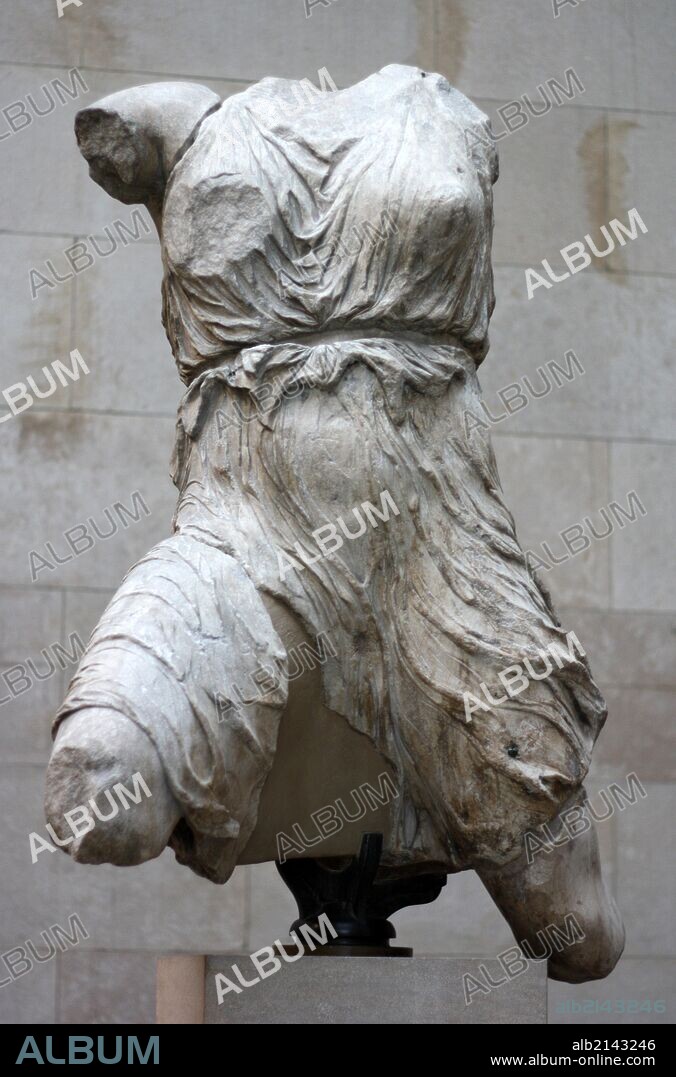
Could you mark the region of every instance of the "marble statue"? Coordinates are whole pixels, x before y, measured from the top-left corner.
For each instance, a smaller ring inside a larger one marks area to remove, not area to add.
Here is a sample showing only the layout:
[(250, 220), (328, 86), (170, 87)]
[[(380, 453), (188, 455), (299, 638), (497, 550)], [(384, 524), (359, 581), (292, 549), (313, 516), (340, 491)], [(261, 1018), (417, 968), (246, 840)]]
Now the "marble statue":
[[(442, 76), (394, 64), (344, 90), (299, 95), (295, 81), (269, 77), (222, 102), (209, 89), (189, 83), (160, 83), (123, 90), (77, 113), (76, 138), (95, 181), (122, 203), (145, 203), (160, 235), (163, 266), (163, 321), (185, 390), (178, 416), (172, 475), (180, 493), (172, 532), (130, 570), (95, 629), (54, 725), (55, 744), (47, 775), (46, 812), (55, 833), (65, 837), (64, 813), (140, 773), (153, 794), (64, 846), (77, 861), (132, 866), (172, 848), (179, 862), (216, 883), (225, 883), (237, 864), (279, 859), (280, 833), (288, 837), (289, 857), (349, 857), (364, 830), (383, 832), (382, 876), (475, 870), (518, 938), (537, 945), (538, 933), (573, 913), (585, 937), (548, 959), (551, 977), (576, 982), (608, 975), (623, 949), (622, 923), (602, 879), (594, 828), (568, 841), (561, 821), (585, 806), (583, 783), (606, 710), (581, 647), (576, 651), (519, 546), (485, 425), (466, 421), (481, 414), (477, 370), (486, 355), (494, 299), (491, 267), (492, 193), (499, 165), (487, 118)], [(327, 825), (338, 813), (321, 816), (323, 841), (302, 842), (319, 809), (356, 804), (354, 790), (374, 787), (384, 775), (397, 791), (350, 825)], [(540, 857), (528, 857), (524, 840), (544, 823), (563, 839)]]

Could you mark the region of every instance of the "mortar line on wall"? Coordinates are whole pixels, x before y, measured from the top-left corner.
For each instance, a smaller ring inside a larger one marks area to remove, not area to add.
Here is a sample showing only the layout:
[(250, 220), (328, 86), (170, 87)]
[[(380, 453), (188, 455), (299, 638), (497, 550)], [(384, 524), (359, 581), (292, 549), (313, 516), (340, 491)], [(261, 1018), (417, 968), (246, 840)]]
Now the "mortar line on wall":
[[(609, 609), (613, 610), (615, 601), (613, 573), (612, 567), (613, 563), (614, 543), (613, 544), (614, 533), (609, 536), (608, 556), (607, 561), (608, 568), (609, 598)], [(607, 450), (607, 463), (609, 502), (613, 495), (613, 478), (612, 455), (612, 447), (608, 443)]]
[(115, 586), (103, 587), (99, 587), (88, 585), (69, 585), (65, 588), (63, 584), (46, 584), (16, 583), (0, 582), (0, 591), (22, 590), (45, 593), (59, 593), (63, 591), (96, 593), (107, 594), (113, 594), (115, 590)]
[[(587, 441), (625, 444), (676, 445), (676, 439), (641, 436), (605, 435), (597, 435), (586, 433), (561, 433), (529, 431), (506, 431), (500, 430), (493, 434), (494, 439), (507, 438), (533, 438), (549, 442), (558, 440), (577, 441), (583, 442)], [(31, 407), (30, 411), (41, 415), (56, 414), (134, 418), (147, 419), (153, 418), (176, 420), (176, 411), (166, 412), (138, 411), (111, 409), (98, 409), (90, 407), (52, 407), (36, 404)]]
[(604, 221), (610, 221), (610, 141), (609, 118), (607, 110), (603, 115), (603, 150), (604, 196)]
[[(641, 277), (646, 277), (670, 279), (676, 279), (676, 273), (672, 273), (660, 271), (628, 270), (617, 270), (609, 269), (605, 271), (602, 267), (596, 268), (591, 272), (600, 273), (607, 272), (610, 275), (615, 275), (622, 278)], [(524, 270), (531, 267), (530, 264), (515, 262), (501, 261), (493, 259), (493, 268), (510, 268)]]
[[(607, 690), (616, 690), (620, 689), (624, 690), (651, 691), (659, 691), (672, 694), (676, 689), (676, 683), (658, 686), (632, 682), (623, 682), (613, 681), (612, 686), (609, 686)], [(600, 611), (606, 614), (618, 612), (614, 609), (608, 609)]]
[[(16, 237), (35, 238), (53, 238), (70, 240), (74, 235), (76, 239), (85, 239), (91, 235), (103, 234), (95, 231), (76, 233), (66, 233), (38, 230), (18, 230), (6, 228), (0, 228), (0, 236), (4, 235)], [(633, 277), (643, 277), (669, 280), (676, 279), (676, 274), (661, 270), (657, 271), (629, 269), (625, 270), (614, 270), (609, 266), (607, 270), (602, 267), (595, 267), (593, 272), (606, 272), (611, 275), (629, 279)], [(493, 259), (492, 264), (495, 269), (507, 268), (525, 270), (531, 267), (530, 263), (509, 261)], [(141, 239), (136, 242), (141, 245), (156, 247), (161, 246), (156, 238)]]
[[(30, 410), (41, 415), (52, 414), (83, 415), (119, 417), (131, 417), (145, 419), (154, 418), (176, 420), (176, 410), (169, 412), (133, 411), (110, 409), (99, 409), (88, 407), (63, 407), (59, 406), (49, 407), (42, 405), (32, 405)], [(170, 355), (166, 362), (173, 362)]]
[(516, 432), (499, 430), (493, 433), (494, 440), (510, 437), (526, 438), (528, 437), (535, 438), (545, 441), (570, 440), (584, 442), (589, 441), (615, 443), (637, 444), (676, 445), (676, 439), (663, 439), (639, 436), (615, 436), (586, 434), (548, 433), (544, 434), (526, 431)]
[[(610, 160), (609, 137), (609, 118), (607, 109), (603, 114), (603, 179), (604, 183), (603, 196), (604, 208), (603, 221), (610, 221)], [(602, 268), (608, 273), (613, 272), (609, 262), (604, 259)]]
[[(77, 69), (94, 73), (131, 76), (148, 76), (166, 81), (177, 80), (206, 80), (243, 85), (254, 85), (265, 76), (253, 79), (235, 75), (226, 76), (215, 73), (176, 72), (91, 66), (80, 60)], [(625, 106), (614, 106), (603, 104), (584, 104), (577, 102), (567, 102), (562, 108), (584, 111), (641, 114), (652, 116), (664, 116), (676, 118), (676, 110)], [(29, 61), (0, 60), (0, 67), (16, 68), (16, 67), (53, 69), (68, 66), (67, 62), (57, 61), (36, 63)], [(465, 90), (458, 86), (457, 88), (472, 100), (501, 105), (509, 103), (513, 97), (495, 97)], [(272, 77), (293, 79), (298, 76), (287, 74)], [(349, 82), (346, 86), (354, 84)]]
[[(70, 333), (71, 349), (78, 349), (78, 343), (76, 339), (77, 315), (77, 274), (73, 278), (73, 285), (70, 294)], [(67, 410), (73, 410), (74, 383), (70, 383), (68, 389), (68, 401)], [(74, 235), (71, 250), (79, 240)]]
[(614, 814), (611, 822), (610, 841), (613, 859), (612, 882), (612, 890), (614, 898), (618, 903), (620, 899), (619, 876), (619, 837), (617, 820)]
[[(79, 233), (54, 232), (48, 231), (22, 230), (6, 228), (0, 228), (0, 235), (6, 235), (14, 237), (23, 237), (30, 238), (34, 237), (43, 238), (51, 238), (69, 240), (74, 236), (76, 240), (85, 240), (93, 235), (98, 238), (103, 238), (104, 232), (99, 233), (95, 230)], [(140, 238), (134, 241), (136, 245), (143, 245), (157, 247), (160, 245), (158, 239), (138, 237)]]
[(603, 117), (603, 143), (604, 165), (604, 179), (605, 183), (604, 192), (604, 220), (610, 220), (610, 156), (609, 133), (609, 117), (608, 110), (605, 110)]
[(250, 953), (252, 946), (252, 923), (253, 919), (252, 900), (253, 895), (252, 878), (252, 865), (245, 865), (244, 897), (243, 945), (245, 953)]
[(57, 953), (55, 960), (54, 982), (53, 986), (54, 994), (54, 1019), (57, 1024), (61, 1024), (61, 1008), (60, 1004), (61, 996), (61, 955)]
[[(97, 74), (127, 75), (132, 76), (138, 75), (144, 77), (149, 76), (166, 81), (176, 80), (187, 81), (198, 79), (202, 79), (220, 82), (253, 85), (260, 79), (242, 78), (212, 74), (179, 73), (162, 71), (142, 70), (137, 68), (131, 69), (99, 67), (91, 66), (79, 60), (78, 69), (82, 72), (88, 71)], [(17, 67), (37, 69), (57, 69), (62, 70), (70, 66), (69, 62), (61, 61), (38, 63), (27, 61), (0, 60), (0, 67), (16, 68)], [(291, 76), (278, 76), (282, 77), (293, 77)]]
[[(614, 609), (610, 612), (621, 614), (628, 614), (640, 612), (661, 615), (665, 617), (673, 617), (676, 611), (662, 611), (651, 608), (639, 610), (628, 607), (619, 607)], [(580, 606), (562, 601), (560, 604), (561, 609), (580, 612), (597, 613), (605, 613), (609, 612), (605, 607), (590, 607)]]
[[(613, 569), (613, 558), (614, 546), (612, 541), (614, 536), (611, 533), (608, 551), (607, 563), (608, 581), (609, 607), (613, 609), (614, 605), (614, 591), (613, 582), (614, 578)], [(612, 446), (608, 440), (606, 444), (607, 470), (607, 484), (608, 499), (607, 504), (611, 503), (613, 496)]]
[(623, 278), (635, 277), (658, 278), (663, 277), (666, 279), (672, 279), (676, 278), (676, 274), (660, 271), (639, 270), (633, 269), (631, 271), (622, 269), (622, 270), (615, 269), (609, 265), (607, 271), (610, 276), (614, 275)]
[[(676, 111), (671, 110), (623, 107), (600, 104), (584, 104), (577, 102), (567, 102), (559, 107), (567, 110), (618, 113), (642, 114), (652, 116), (666, 116), (676, 118)], [(500, 105), (509, 104), (513, 98), (497, 98), (479, 94), (475, 95), (466, 94), (471, 100)]]
[[(568, 612), (596, 615), (620, 614), (629, 616), (634, 615), (648, 615), (663, 618), (676, 618), (676, 609), (657, 609), (649, 607), (642, 607), (638, 608), (626, 607), (579, 606), (560, 600), (557, 605), (564, 614)], [(69, 593), (113, 594), (117, 586), (100, 587), (86, 584), (79, 585), (70, 584), (66, 587), (62, 584), (30, 583), (0, 581), (0, 592), (22, 590), (34, 592), (48, 593), (65, 591)], [(632, 683), (631, 687), (642, 688), (653, 688), (657, 690), (671, 690), (670, 686), (663, 686), (645, 685)]]
[[(66, 645), (66, 613), (67, 601), (65, 588), (61, 587), (60, 590), (60, 639), (63, 647)], [(65, 695), (66, 681), (67, 674), (65, 668), (59, 671), (60, 696)]]
[(438, 48), (439, 34), (439, 0), (433, 0), (432, 14), (433, 24), (433, 56), (435, 71), (438, 70), (439, 64)]

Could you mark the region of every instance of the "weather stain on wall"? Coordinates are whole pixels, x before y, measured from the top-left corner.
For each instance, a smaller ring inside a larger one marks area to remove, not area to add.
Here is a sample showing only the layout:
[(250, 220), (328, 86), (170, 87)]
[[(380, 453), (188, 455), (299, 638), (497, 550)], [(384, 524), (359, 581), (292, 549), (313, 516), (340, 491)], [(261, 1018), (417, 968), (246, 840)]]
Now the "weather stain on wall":
[[(606, 119), (601, 115), (598, 120), (586, 129), (578, 145), (577, 154), (583, 174), (588, 225), (588, 229), (595, 237), (601, 225), (607, 222), (607, 142)], [(607, 259), (594, 259), (592, 266), (599, 271), (605, 271)]]
[(431, 23), (434, 40), (432, 52), (435, 70), (447, 77), (452, 84), (457, 86), (460, 82), (467, 50), (467, 41), (470, 28), (470, 21), (467, 14), (467, 4), (462, 0), (417, 0), (417, 4), (421, 25), (429, 24), (431, 14)]
[(625, 153), (626, 145), (629, 134), (632, 130), (642, 127), (640, 123), (634, 120), (609, 117), (608, 122), (608, 208), (612, 215), (617, 215), (631, 208), (630, 201), (633, 196), (628, 193), (625, 187), (625, 182), (629, 172), (629, 166)]
[(49, 460), (51, 464), (67, 465), (76, 454), (79, 446), (84, 456), (87, 446), (83, 439), (87, 417), (77, 412), (55, 411), (37, 411), (18, 419), (17, 430), (18, 436), (17, 447), (19, 454), (31, 453), (40, 458)]
[(105, 50), (111, 54), (118, 54), (125, 51), (129, 35), (129, 31), (124, 20), (117, 20), (113, 26), (114, 13), (102, 8), (92, 6), (87, 8), (86, 16), (81, 20), (83, 31), (85, 57), (89, 47), (93, 47), (95, 41), (97, 47), (105, 46)]
[[(600, 230), (602, 225), (608, 226), (611, 219), (616, 218), (625, 223), (628, 211), (634, 204), (633, 196), (627, 192), (625, 182), (630, 169), (624, 152), (627, 138), (633, 128), (641, 126), (634, 121), (605, 116), (600, 118), (586, 130), (578, 146), (577, 155), (583, 171), (590, 233), (602, 249), (606, 243)], [(593, 260), (593, 269), (606, 273), (618, 284), (626, 284), (627, 266), (622, 247), (618, 247), (605, 258)]]
[[(635, 206), (636, 194), (628, 188), (626, 183), (630, 170), (625, 151), (632, 130), (641, 126), (638, 122), (628, 119), (620, 119), (609, 116), (607, 123), (607, 160), (608, 192), (607, 201), (608, 219), (617, 218), (624, 222), (630, 209)], [(614, 252), (605, 259), (614, 280), (620, 284), (627, 284), (626, 275), (628, 271), (627, 261), (622, 248), (618, 246)], [(637, 206), (639, 213), (642, 207)]]

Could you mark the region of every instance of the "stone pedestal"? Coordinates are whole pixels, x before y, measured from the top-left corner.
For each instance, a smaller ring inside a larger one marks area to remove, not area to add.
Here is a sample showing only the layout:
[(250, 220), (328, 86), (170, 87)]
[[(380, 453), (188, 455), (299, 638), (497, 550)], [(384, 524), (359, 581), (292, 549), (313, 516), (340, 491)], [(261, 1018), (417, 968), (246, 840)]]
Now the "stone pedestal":
[[(505, 982), (505, 973), (497, 961), (479, 958), (422, 957), (404, 958), (307, 956), (291, 964), (283, 964), (277, 972), (246, 988), (241, 986), (233, 967), (238, 966), (243, 980), (254, 981), (258, 975), (248, 955), (221, 955), (206, 957), (161, 958), (158, 963), (158, 1023), (265, 1024), (546, 1024), (547, 979), (545, 963), (531, 963), (523, 974)], [(215, 977), (219, 973), (242, 988), (239, 994), (232, 989), (219, 1005)], [(465, 998), (465, 984), (472, 992), (469, 1006)], [(471, 989), (482, 983), (483, 991)]]
[(157, 1000), (156, 1017), (158, 1024), (204, 1024), (205, 996), (206, 980), (205, 976), (206, 962), (205, 957), (196, 955), (172, 955), (159, 958), (157, 964), (157, 981), (156, 996)]

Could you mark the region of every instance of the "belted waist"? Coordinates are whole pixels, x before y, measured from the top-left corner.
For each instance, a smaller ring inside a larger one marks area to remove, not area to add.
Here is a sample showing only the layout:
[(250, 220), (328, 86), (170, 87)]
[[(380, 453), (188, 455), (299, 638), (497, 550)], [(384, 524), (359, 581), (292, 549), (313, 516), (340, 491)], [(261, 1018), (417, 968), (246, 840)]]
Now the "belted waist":
[(344, 327), (332, 330), (320, 330), (316, 332), (292, 334), (277, 341), (252, 341), (229, 349), (220, 356), (204, 360), (193, 372), (188, 384), (190, 386), (203, 379), (211, 371), (231, 371), (242, 367), (242, 358), (249, 353), (258, 353), (258, 349), (280, 349), (297, 348), (310, 349), (323, 346), (349, 344), (358, 341), (380, 341), (384, 343), (417, 345), (423, 347), (433, 346), (458, 348), (472, 355), (476, 364), (478, 358), (469, 347), (453, 334), (435, 333), (425, 333), (406, 330), (388, 331), (378, 328), (373, 329)]
[(405, 330), (389, 332), (379, 328), (371, 329), (355, 328), (357, 329), (344, 328), (300, 334), (277, 341), (271, 341), (248, 345), (242, 348), (240, 353), (256, 346), (274, 347), (288, 345), (294, 345), (302, 347), (313, 347), (318, 345), (346, 343), (361, 340), (377, 340), (395, 343), (399, 342), (426, 345), (450, 346), (464, 348), (461, 342), (455, 335), (438, 333), (430, 334)]
[(274, 343), (248, 345), (219, 364), (202, 370), (188, 388), (179, 410), (179, 421), (188, 436), (196, 436), (203, 420), (207, 401), (219, 387), (221, 394), (228, 389), (249, 394), (256, 400), (257, 417), (264, 423), (284, 399), (296, 396), (304, 389), (326, 389), (335, 386), (349, 367), (358, 364), (368, 367), (382, 385), (392, 417), (399, 422), (404, 416), (404, 389), (406, 385), (421, 393), (439, 394), (454, 377), (463, 377), (475, 370), (475, 362), (469, 351), (454, 337), (447, 335), (428, 336), (409, 332), (389, 335), (379, 331), (337, 330), (304, 335)]

